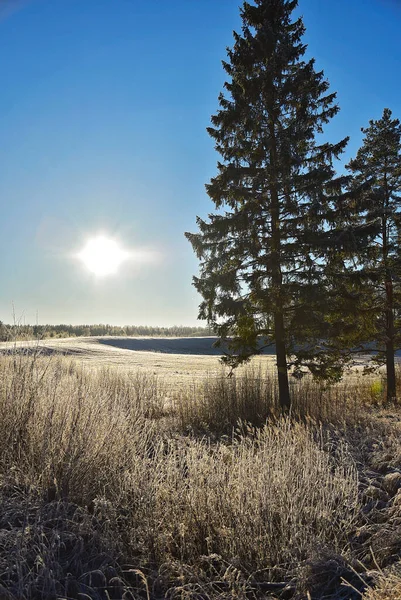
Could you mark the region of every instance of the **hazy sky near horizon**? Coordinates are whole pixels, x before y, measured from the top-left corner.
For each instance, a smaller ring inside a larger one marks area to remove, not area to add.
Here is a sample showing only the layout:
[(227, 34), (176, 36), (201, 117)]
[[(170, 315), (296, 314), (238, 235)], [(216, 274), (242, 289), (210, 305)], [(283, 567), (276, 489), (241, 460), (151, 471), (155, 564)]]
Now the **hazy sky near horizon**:
[[(196, 325), (199, 297), (190, 283), (199, 266), (183, 231), (196, 231), (195, 215), (205, 216), (214, 209), (203, 187), (216, 172), (217, 155), (205, 130), (218, 107), (217, 98), (226, 78), (220, 63), (226, 56), (225, 48), (232, 45), (232, 29), (240, 30), (239, 0), (0, 0), (0, 204), (1, 208), (0, 263), (0, 321), (11, 322), (14, 316), (28, 323), (94, 323), (166, 325), (181, 324)], [(337, 91), (341, 111), (327, 129), (327, 138), (334, 141), (350, 135), (351, 141), (342, 163), (354, 155), (362, 140), (361, 128), (381, 116), (384, 107), (392, 108), (394, 116), (401, 118), (401, 0), (299, 0), (299, 12), (304, 18), (309, 56), (315, 56), (317, 69), (323, 69), (333, 91)], [(115, 274), (97, 278), (76, 257), (87, 242), (100, 233), (119, 242), (124, 252), (135, 253)]]

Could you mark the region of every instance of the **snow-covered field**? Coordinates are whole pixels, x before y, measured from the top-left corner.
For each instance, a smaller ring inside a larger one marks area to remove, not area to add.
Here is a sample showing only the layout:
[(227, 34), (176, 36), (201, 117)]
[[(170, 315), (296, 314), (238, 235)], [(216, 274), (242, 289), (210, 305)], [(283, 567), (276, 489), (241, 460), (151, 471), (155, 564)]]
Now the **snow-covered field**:
[[(220, 351), (212, 346), (216, 338), (151, 338), (145, 337), (141, 338), (113, 337), (93, 337), (50, 339), (38, 341), (6, 343), (0, 343), (0, 352), (13, 352), (17, 350), (27, 352), (39, 352), (44, 355), (63, 355), (72, 357), (89, 368), (110, 367), (127, 370), (137, 371), (145, 370), (159, 376), (164, 381), (172, 386), (186, 384), (198, 381), (206, 376), (221, 372), (222, 366), (219, 360)], [(252, 363), (256, 368), (260, 366), (263, 370), (273, 367), (275, 363), (273, 356), (267, 355), (253, 359)]]
[[(123, 337), (102, 336), (104, 337), (89, 337), (50, 339), (31, 341), (0, 343), (0, 353), (20, 351), (31, 353), (36, 351), (45, 356), (65, 355), (90, 368), (108, 367), (132, 371), (146, 371), (157, 375), (168, 385), (174, 387), (194, 383), (205, 377), (221, 372), (223, 368), (219, 359), (222, 351), (212, 346), (217, 338), (209, 337), (175, 338)], [(273, 354), (252, 358), (251, 366), (263, 371), (275, 367), (275, 358)], [(368, 356), (359, 356), (358, 361), (360, 368), (367, 362)], [(352, 370), (354, 377), (362, 369)]]

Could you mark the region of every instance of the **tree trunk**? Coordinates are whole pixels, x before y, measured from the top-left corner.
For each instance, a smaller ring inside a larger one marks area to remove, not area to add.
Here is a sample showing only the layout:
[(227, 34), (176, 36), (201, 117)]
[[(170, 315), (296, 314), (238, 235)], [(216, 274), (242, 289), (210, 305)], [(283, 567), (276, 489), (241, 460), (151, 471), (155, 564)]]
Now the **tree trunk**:
[(272, 118), (269, 123), (270, 137), (270, 154), (271, 182), (270, 186), (271, 204), (271, 272), (275, 306), (274, 315), (275, 342), (276, 346), (277, 369), (279, 390), (279, 401), (282, 413), (288, 413), (291, 403), (289, 388), (287, 364), (287, 357), (285, 337), (285, 328), (283, 310), (282, 288), (283, 282), (280, 253), (281, 253), (280, 210), (280, 205), (276, 178), (275, 178), (277, 159), (276, 139), (275, 134), (274, 121)]
[(279, 391), (279, 400), (281, 409), (284, 414), (289, 412), (291, 405), (288, 376), (287, 361), (285, 339), (284, 321), (282, 312), (275, 312), (274, 318), (275, 324), (276, 357), (277, 361), (277, 367)]

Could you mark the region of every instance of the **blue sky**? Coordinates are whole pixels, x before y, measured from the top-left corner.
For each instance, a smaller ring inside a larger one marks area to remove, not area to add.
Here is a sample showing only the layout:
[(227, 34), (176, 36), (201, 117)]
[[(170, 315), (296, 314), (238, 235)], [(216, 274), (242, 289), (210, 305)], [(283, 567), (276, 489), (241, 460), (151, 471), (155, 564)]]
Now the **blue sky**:
[[(190, 283), (198, 262), (182, 233), (196, 230), (195, 215), (206, 216), (213, 208), (203, 186), (216, 172), (217, 155), (205, 130), (218, 107), (217, 98), (225, 79), (221, 64), (227, 46), (232, 45), (232, 29), (240, 30), (239, 0), (28, 0), (0, 2), (0, 202), (1, 212), (0, 261), (0, 321), (11, 322), (14, 304), (16, 318), (32, 323), (95, 323), (167, 325), (196, 323), (199, 297)], [(309, 55), (316, 57), (316, 67), (324, 70), (333, 91), (337, 91), (341, 112), (327, 128), (327, 138), (334, 141), (350, 134), (351, 140), (343, 162), (354, 155), (362, 140), (361, 127), (380, 117), (385, 106), (392, 109), (395, 117), (401, 117), (401, 0), (299, 0), (299, 11), (304, 17)], [(142, 263), (125, 262), (116, 275), (99, 279), (85, 269), (75, 256), (89, 238), (101, 232), (121, 242), (123, 248), (151, 251), (156, 258)]]

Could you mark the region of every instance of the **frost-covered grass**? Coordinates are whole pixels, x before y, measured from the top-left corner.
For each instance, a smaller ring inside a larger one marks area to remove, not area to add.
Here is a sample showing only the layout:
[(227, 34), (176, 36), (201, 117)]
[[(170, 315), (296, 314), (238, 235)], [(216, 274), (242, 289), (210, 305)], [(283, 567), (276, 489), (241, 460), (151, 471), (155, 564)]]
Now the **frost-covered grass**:
[(257, 370), (233, 379), (212, 375), (183, 392), (180, 386), (174, 398), (153, 371), (128, 372), (109, 369), (88, 370), (67, 359), (34, 354), (2, 356), (0, 362), (0, 597), (17, 599), (92, 598), (231, 598), (266, 597), (288, 585), (287, 593), (323, 598), (333, 581), (321, 580), (325, 567), (311, 568), (321, 556), (329, 557), (324, 564), (336, 561), (338, 590), (349, 569), (363, 555), (354, 537), (364, 524), (361, 471), (381, 456), (392, 469), (401, 455), (397, 419), (379, 418), (366, 408), (367, 395), (356, 387), (325, 390), (306, 380), (294, 387), (294, 414), (285, 420), (278, 416), (274, 378)]

